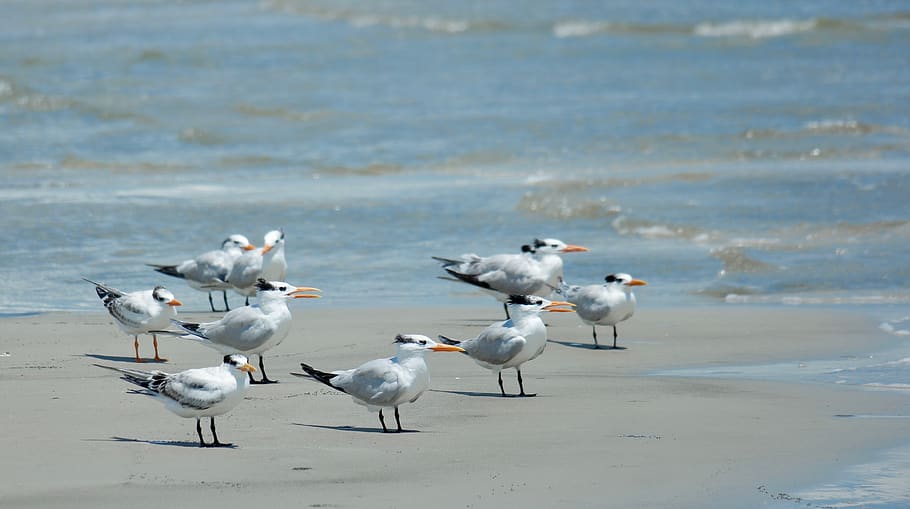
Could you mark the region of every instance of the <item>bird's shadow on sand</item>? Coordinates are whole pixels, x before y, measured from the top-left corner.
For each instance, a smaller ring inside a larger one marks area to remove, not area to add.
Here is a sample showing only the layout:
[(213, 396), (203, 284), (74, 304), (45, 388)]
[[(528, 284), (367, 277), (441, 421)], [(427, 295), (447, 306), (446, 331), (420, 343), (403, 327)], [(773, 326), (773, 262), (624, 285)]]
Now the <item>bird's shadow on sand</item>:
[(350, 432), (375, 433), (381, 434), (416, 433), (420, 433), (420, 430), (412, 430), (404, 429), (400, 432), (393, 430), (387, 433), (380, 428), (376, 427), (335, 426), (299, 423), (290, 423), (297, 426), (321, 429)]
[(596, 351), (619, 351), (626, 350), (626, 347), (620, 346), (614, 348), (611, 346), (603, 346), (597, 347), (592, 343), (581, 343), (577, 342), (548, 339), (548, 343), (553, 343), (573, 348), (593, 350)]
[[(85, 439), (88, 441), (107, 442), (130, 443), (141, 443), (153, 445), (192, 448), (201, 448), (198, 442), (159, 440), (148, 440), (115, 436), (108, 439)], [(218, 448), (236, 449), (236, 445), (230, 445), (232, 446), (220, 447)]]
[(139, 364), (139, 365), (148, 364), (163, 364), (167, 361), (160, 361), (153, 359), (142, 359), (143, 362), (139, 363), (135, 363), (135, 357), (129, 356), (118, 356), (99, 354), (87, 353), (83, 356), (111, 362), (127, 362), (134, 365)]
[(534, 397), (537, 395), (528, 395), (522, 396), (519, 394), (508, 394), (504, 396), (499, 392), (485, 392), (465, 391), (430, 389), (429, 392), (434, 392), (452, 394), (473, 397), (485, 397), (505, 399), (506, 398), (521, 398)]

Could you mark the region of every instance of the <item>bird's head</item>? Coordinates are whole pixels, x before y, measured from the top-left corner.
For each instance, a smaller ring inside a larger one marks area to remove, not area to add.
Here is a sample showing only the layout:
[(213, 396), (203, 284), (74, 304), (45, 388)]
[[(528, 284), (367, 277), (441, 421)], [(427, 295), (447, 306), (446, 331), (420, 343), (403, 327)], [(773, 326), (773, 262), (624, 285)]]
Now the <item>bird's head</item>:
[(254, 250), (255, 248), (246, 237), (240, 234), (232, 234), (222, 242), (222, 250), (235, 249), (240, 249), (246, 251)]
[(629, 274), (623, 273), (609, 274), (604, 278), (607, 286), (614, 285), (626, 291), (631, 291), (632, 287), (648, 285), (645, 281), (632, 278)]
[(264, 246), (262, 252), (263, 256), (264, 255), (273, 249), (279, 246), (284, 244), (285, 239), (285, 235), (282, 229), (269, 231), (264, 237)]
[(154, 300), (162, 304), (170, 306), (179, 306), (183, 304), (176, 299), (172, 293), (163, 286), (155, 286), (152, 292), (152, 296)]
[(436, 342), (427, 336), (416, 334), (398, 334), (395, 339), (395, 343), (398, 344), (399, 351), (412, 353), (430, 351), (455, 352), (461, 352), (465, 351), (461, 347), (442, 344)]
[(257, 371), (255, 367), (250, 365), (246, 356), (239, 354), (231, 354), (229, 355), (225, 355), (223, 359), (223, 364), (233, 370), (237, 370), (241, 372), (248, 373)]
[(586, 247), (574, 245), (569, 245), (557, 239), (546, 238), (544, 239), (536, 239), (530, 244), (522, 245), (522, 252), (539, 255), (554, 254), (559, 254), (575, 252), (586, 252), (590, 250)]
[(574, 312), (573, 308), (575, 305), (568, 302), (560, 301), (552, 301), (537, 296), (515, 295), (510, 295), (506, 303), (509, 309), (511, 315), (515, 314), (520, 315), (536, 315), (543, 311), (554, 312)]
[(320, 298), (319, 295), (303, 293), (304, 292), (322, 292), (318, 288), (306, 287), (298, 287), (282, 281), (267, 281), (263, 278), (259, 278), (255, 285), (257, 289), (257, 296), (261, 299), (286, 299), (288, 300), (302, 298)]

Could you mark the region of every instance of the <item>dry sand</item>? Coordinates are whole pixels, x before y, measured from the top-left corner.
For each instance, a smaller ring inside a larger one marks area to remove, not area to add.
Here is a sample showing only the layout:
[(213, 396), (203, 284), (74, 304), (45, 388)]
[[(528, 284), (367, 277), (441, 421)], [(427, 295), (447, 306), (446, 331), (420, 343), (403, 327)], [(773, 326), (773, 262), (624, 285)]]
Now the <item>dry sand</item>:
[[(905, 406), (905, 398), (891, 393), (809, 384), (651, 376), (655, 369), (793, 361), (870, 352), (891, 340), (864, 316), (824, 310), (723, 307), (642, 310), (619, 330), (621, 350), (589, 350), (590, 331), (569, 314), (546, 315), (551, 342), (542, 356), (524, 367), (525, 385), (535, 398), (500, 398), (494, 375), (458, 353), (428, 354), (433, 387), (418, 402), (401, 408), (403, 427), (420, 432), (382, 434), (376, 417), (343, 395), (314, 382), (288, 375), (303, 361), (326, 370), (353, 367), (369, 359), (393, 355), (392, 337), (400, 332), (469, 337), (499, 317), (497, 307), (442, 309), (320, 309), (318, 301), (293, 305), (295, 320), (290, 337), (266, 357), (267, 372), (281, 384), (251, 387), (244, 402), (217, 421), (220, 439), (238, 444), (234, 449), (198, 449), (193, 421), (178, 418), (153, 399), (133, 394), (113, 373), (91, 366), (96, 362), (132, 367), (132, 342), (103, 314), (52, 314), (2, 319), (0, 328), (0, 386), (4, 410), (0, 422), (0, 507), (372, 507), (574, 507), (653, 508), (761, 507), (770, 495), (822, 481), (841, 469), (905, 438), (906, 423), (899, 419), (843, 419), (837, 414), (883, 414)], [(160, 350), (171, 362), (143, 366), (171, 371), (218, 364), (221, 355), (197, 344), (163, 337)], [(513, 369), (504, 373), (507, 391), (518, 390)], [(209, 319), (214, 314), (182, 313), (185, 319)], [(151, 355), (151, 339), (142, 339), (141, 353)]]

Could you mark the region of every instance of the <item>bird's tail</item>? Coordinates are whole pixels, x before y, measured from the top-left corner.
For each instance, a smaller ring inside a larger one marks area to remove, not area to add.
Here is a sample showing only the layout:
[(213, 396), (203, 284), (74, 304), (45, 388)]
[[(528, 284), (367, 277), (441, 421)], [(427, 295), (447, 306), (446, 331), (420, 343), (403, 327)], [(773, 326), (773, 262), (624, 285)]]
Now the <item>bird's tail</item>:
[(446, 267), (460, 264), (464, 262), (464, 260), (458, 260), (447, 258), (432, 256), (432, 260), (433, 259), (441, 263), (443, 267)]
[(150, 372), (139, 370), (113, 367), (100, 364), (94, 364), (95, 366), (106, 369), (118, 372), (122, 375), (121, 378), (126, 381), (149, 390), (149, 386), (155, 374), (154, 372)]
[(185, 279), (185, 275), (177, 271), (177, 265), (167, 265), (149, 264), (145, 264), (151, 267), (157, 272), (170, 276)]
[[(187, 333), (193, 336), (203, 339), (209, 339), (199, 330), (202, 324), (186, 322), (174, 319), (169, 320), (175, 325)], [(167, 331), (162, 332), (169, 332), (173, 335), (173, 332)], [(181, 333), (176, 335), (182, 335)]]
[(123, 295), (119, 290), (91, 280), (82, 277), (83, 280), (95, 285), (95, 289), (98, 296), (106, 306), (115, 299)]
[(456, 346), (460, 345), (461, 341), (453, 339), (443, 335), (438, 335), (438, 339), (443, 343), (447, 345)]
[(337, 376), (339, 376), (335, 373), (331, 373), (320, 371), (304, 363), (300, 363), (301, 367), (309, 376), (322, 383), (335, 389), (340, 390), (343, 392), (348, 392), (343, 389), (332, 384), (331, 380)]

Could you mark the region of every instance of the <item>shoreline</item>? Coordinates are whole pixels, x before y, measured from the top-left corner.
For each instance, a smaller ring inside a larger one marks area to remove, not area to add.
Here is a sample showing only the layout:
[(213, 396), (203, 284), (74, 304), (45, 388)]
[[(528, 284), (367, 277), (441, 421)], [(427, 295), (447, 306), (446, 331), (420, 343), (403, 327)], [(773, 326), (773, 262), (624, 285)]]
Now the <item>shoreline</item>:
[[(401, 407), (402, 425), (419, 433), (377, 434), (379, 420), (339, 392), (287, 374), (304, 361), (324, 370), (351, 368), (369, 359), (393, 355), (392, 337), (401, 332), (468, 337), (501, 317), (498, 307), (320, 309), (294, 304), (292, 332), (282, 344), (266, 355), (266, 369), (282, 384), (251, 387), (244, 402), (219, 420), (219, 434), (239, 447), (227, 450), (196, 450), (192, 421), (176, 418), (155, 401), (129, 394), (125, 383), (90, 364), (100, 361), (133, 367), (131, 339), (119, 332), (106, 314), (73, 312), (10, 317), (2, 320), (6, 357), (0, 357), (0, 390), (9, 395), (9, 414), (1, 418), (4, 450), (17, 461), (0, 466), (0, 501), (32, 507), (109, 505), (127, 495), (140, 507), (194, 503), (233, 506), (306, 500), (311, 507), (393, 507), (404, 499), (444, 507), (493, 507), (505, 503), (536, 507), (639, 507), (760, 507), (773, 503), (768, 493), (794, 493), (832, 480), (850, 466), (870, 461), (883, 451), (907, 443), (903, 419), (845, 419), (837, 415), (875, 415), (906, 406), (906, 394), (797, 382), (652, 375), (653, 370), (768, 363), (874, 352), (901, 340), (880, 330), (869, 314), (806, 308), (739, 307), (645, 308), (619, 327), (619, 350), (590, 350), (590, 329), (571, 315), (546, 314), (551, 342), (542, 356), (523, 367), (526, 388), (537, 398), (500, 398), (494, 375), (458, 354), (430, 354), (431, 389), (414, 404)], [(163, 337), (160, 352), (172, 362), (139, 366), (170, 371), (217, 364), (218, 353), (190, 342)], [(502, 374), (508, 392), (517, 390), (514, 369)], [(181, 313), (185, 319), (211, 319), (216, 313)], [(151, 340), (140, 338), (140, 353), (149, 354)]]

